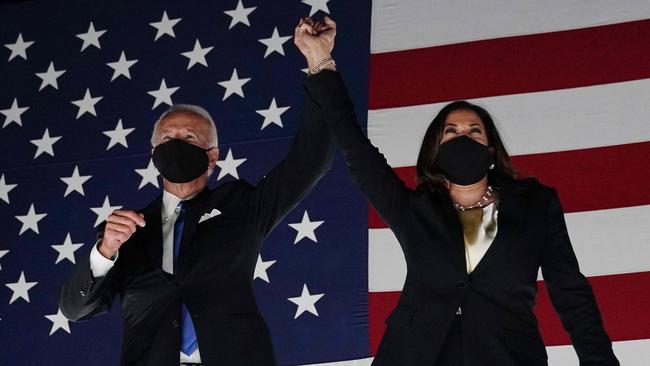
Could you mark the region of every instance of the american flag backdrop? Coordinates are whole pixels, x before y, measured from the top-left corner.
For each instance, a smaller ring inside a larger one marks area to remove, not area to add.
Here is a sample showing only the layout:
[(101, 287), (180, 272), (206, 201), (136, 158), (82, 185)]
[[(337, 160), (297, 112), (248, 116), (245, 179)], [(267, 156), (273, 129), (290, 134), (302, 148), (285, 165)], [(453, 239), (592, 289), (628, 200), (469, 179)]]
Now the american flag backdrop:
[[(215, 186), (239, 177), (254, 184), (284, 157), (297, 130), (303, 96), (301, 83), (306, 77), (304, 58), (293, 44), (293, 32), (299, 18), (311, 14), (321, 17), (329, 11), (351, 35), (337, 42), (338, 60), (346, 70), (362, 116), (366, 116), (370, 7), (370, 1), (343, 2), (230, 0), (226, 1), (70, 1), (19, 2), (0, 6), (0, 124), (0, 226), (0, 365), (116, 365), (119, 358), (122, 328), (119, 302), (110, 313), (82, 323), (71, 323), (62, 317), (57, 306), (58, 289), (76, 261), (89, 254), (95, 235), (95, 228), (115, 207), (142, 208), (159, 194), (163, 183), (150, 162), (150, 139), (153, 123), (171, 102), (200, 104), (212, 113), (220, 133), (220, 162), (208, 185)], [(254, 282), (258, 302), (272, 334), (280, 364), (309, 364), (341, 359), (356, 359), (368, 356), (367, 295), (367, 205), (350, 180), (341, 159), (331, 173), (321, 181), (316, 190), (277, 227), (263, 247)]]
[[(206, 107), (216, 120), (220, 139), (220, 163), (208, 185), (215, 186), (233, 179), (258, 180), (284, 156), (297, 129), (302, 97), (303, 59), (292, 43), (293, 28), (301, 16), (330, 14), (340, 26), (334, 56), (347, 82), (361, 123), (399, 175), (413, 187), (417, 153), (427, 125), (445, 102), (467, 98), (491, 110), (517, 168), (558, 189), (581, 270), (590, 278), (617, 355), (623, 365), (640, 366), (650, 363), (650, 172), (650, 2), (646, 0), (596, 1), (578, 0), (517, 1), (344, 0), (102, 1), (27, 1), (0, 5), (0, 358), (0, 365), (116, 365), (121, 341), (120, 310), (116, 303), (111, 312), (84, 323), (71, 323), (61, 316), (56, 303), (58, 289), (77, 259), (88, 254), (95, 237), (94, 229), (114, 207), (142, 208), (160, 192), (161, 181), (151, 164), (149, 139), (154, 121), (170, 103), (194, 103)], [(383, 321), (396, 303), (405, 277), (403, 257), (393, 235), (352, 184), (341, 158), (306, 200), (290, 213), (265, 242), (254, 277), (257, 300), (270, 329), (280, 364), (369, 365), (384, 331)], [(551, 365), (578, 365), (576, 356), (550, 304), (541, 277), (537, 311)]]

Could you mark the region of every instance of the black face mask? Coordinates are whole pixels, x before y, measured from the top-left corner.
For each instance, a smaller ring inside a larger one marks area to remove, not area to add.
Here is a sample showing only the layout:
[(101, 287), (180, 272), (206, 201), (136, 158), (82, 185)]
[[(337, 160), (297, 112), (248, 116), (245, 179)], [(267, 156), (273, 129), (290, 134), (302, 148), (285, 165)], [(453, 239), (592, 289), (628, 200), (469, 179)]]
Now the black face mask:
[(486, 174), (489, 168), (493, 163), (493, 159), (488, 147), (478, 142), (467, 136), (460, 136), (444, 143), (439, 146), (438, 154), (436, 160), (436, 164), (443, 170), (450, 182), (460, 185), (469, 185), (479, 182)]
[(204, 149), (198, 146), (191, 144), (179, 139), (172, 139), (155, 147), (152, 156), (153, 163), (163, 177), (169, 181), (175, 183), (187, 183), (201, 176), (207, 170), (209, 161), (206, 152), (212, 149)]

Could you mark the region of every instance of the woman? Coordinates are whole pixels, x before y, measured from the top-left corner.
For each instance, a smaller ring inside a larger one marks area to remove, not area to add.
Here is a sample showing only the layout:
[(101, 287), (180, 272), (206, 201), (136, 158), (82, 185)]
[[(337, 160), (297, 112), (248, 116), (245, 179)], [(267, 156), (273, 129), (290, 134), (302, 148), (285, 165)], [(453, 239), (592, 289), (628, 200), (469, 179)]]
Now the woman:
[(296, 27), (295, 42), (308, 61), (311, 75), (305, 84), (308, 94), (320, 108), (332, 130), (345, 158), (355, 182), (396, 235), (406, 258), (407, 276), (398, 305), (386, 321), (387, 328), (375, 358), (373, 365), (467, 365), (530, 366), (547, 364), (547, 357), (533, 309), (537, 290), (536, 280), (540, 266), (547, 285), (552, 302), (572, 340), (581, 365), (618, 365), (589, 283), (581, 273), (568, 236), (561, 206), (555, 190), (544, 186), (533, 179), (517, 179), (509, 157), (489, 113), (481, 107), (462, 101), (449, 104), (440, 111), (427, 130), (417, 162), (418, 186), (416, 190), (408, 189), (358, 127), (350, 99), (330, 57), (336, 30), (334, 22), (326, 17), (324, 25), (305, 19)]

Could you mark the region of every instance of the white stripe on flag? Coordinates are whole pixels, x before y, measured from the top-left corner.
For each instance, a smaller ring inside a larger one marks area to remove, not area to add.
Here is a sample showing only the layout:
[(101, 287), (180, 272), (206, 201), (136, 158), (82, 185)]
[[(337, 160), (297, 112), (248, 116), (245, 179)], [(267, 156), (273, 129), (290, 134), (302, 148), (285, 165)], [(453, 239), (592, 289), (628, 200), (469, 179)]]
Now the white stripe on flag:
[[(503, 140), (510, 154), (517, 155), (570, 150), (641, 142), (650, 140), (650, 104), (647, 99), (650, 94), (650, 78), (632, 81), (569, 89), (474, 99), (472, 101), (487, 108), (495, 119)], [(447, 102), (426, 105), (368, 111), (368, 136), (384, 155), (392, 167), (415, 166), (423, 136), (433, 117)]]
[[(650, 226), (647, 221), (650, 216), (650, 205), (632, 207), (571, 213), (565, 215), (570, 237), (583, 274), (587, 276), (596, 276), (650, 271), (650, 246), (638, 243), (650, 243)], [(369, 291), (401, 291), (406, 275), (406, 265), (403, 254), (395, 236), (389, 228), (382, 229), (369, 229)]]
[[(630, 366), (648, 366), (648, 350), (650, 350), (650, 340), (645, 339), (643, 340), (624, 341), (612, 342), (614, 352), (618, 359), (621, 365)], [(575, 366), (580, 363), (572, 346), (553, 346), (547, 347), (548, 359), (548, 364), (554, 366)]]
[(427, 47), (478, 40), (582, 28), (644, 19), (650, 17), (650, 7), (647, 0), (591, 1), (574, 0), (518, 1), (502, 0), (464, 1), (398, 0), (374, 0), (372, 8), (371, 41), (371, 53), (377, 53)]

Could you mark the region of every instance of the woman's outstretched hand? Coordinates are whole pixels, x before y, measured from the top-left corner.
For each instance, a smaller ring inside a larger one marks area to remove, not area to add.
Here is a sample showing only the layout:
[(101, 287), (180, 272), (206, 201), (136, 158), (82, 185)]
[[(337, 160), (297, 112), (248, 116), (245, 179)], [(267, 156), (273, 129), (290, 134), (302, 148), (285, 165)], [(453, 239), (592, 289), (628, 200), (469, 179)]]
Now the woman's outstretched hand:
[(322, 61), (330, 57), (333, 49), (336, 33), (336, 23), (330, 18), (325, 16), (322, 22), (317, 22), (308, 17), (302, 18), (299, 22), (295, 29), (294, 36), (294, 42), (300, 51), (306, 58), (310, 71)]

